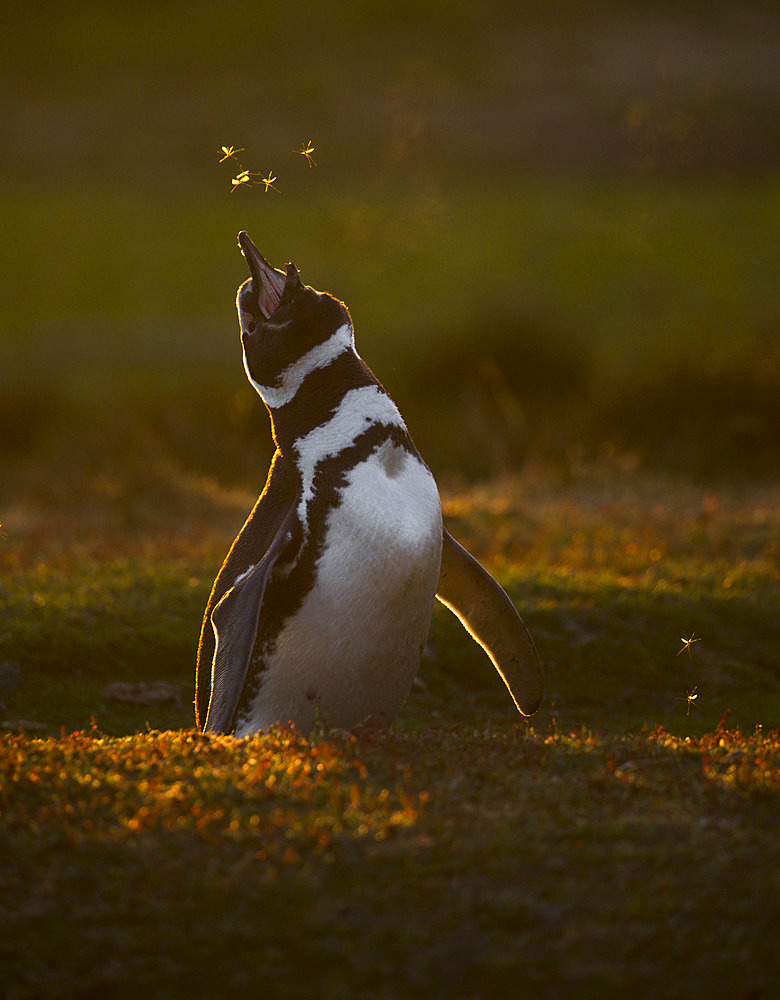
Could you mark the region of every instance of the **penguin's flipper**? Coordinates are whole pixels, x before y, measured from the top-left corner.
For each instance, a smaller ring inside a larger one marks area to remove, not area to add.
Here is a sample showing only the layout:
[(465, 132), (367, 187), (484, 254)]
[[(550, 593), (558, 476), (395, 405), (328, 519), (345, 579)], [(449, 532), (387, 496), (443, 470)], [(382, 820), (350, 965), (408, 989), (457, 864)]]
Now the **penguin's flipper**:
[(295, 508), (292, 507), (260, 561), (240, 576), (214, 607), (210, 615), (215, 641), (215, 648), (213, 657), (210, 700), (204, 728), (205, 732), (228, 733), (232, 730), (236, 711), (243, 688), (256, 637), (262, 603), (269, 576), (282, 551), (291, 538), (291, 528), (295, 521)]
[(543, 671), (532, 638), (510, 598), (493, 577), (444, 529), (440, 577), (436, 597), (453, 612), (476, 642), (484, 649), (505, 683), (519, 711), (527, 717), (535, 713), (541, 703), (544, 687)]

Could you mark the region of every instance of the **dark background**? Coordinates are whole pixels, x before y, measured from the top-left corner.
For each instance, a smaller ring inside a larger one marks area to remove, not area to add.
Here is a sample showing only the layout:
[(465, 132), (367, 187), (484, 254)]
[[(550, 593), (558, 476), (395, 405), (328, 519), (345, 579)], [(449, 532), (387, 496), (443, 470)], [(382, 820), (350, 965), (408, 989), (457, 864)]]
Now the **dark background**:
[[(234, 238), (245, 227), (272, 263), (294, 259), (307, 282), (342, 297), (352, 309), (359, 350), (396, 398), (422, 451), (439, 476), (487, 477), (537, 458), (565, 467), (584, 454), (625, 451), (638, 461), (706, 477), (775, 475), (780, 377), (778, 323), (780, 18), (769, 3), (448, 3), (403, 3), (216, 6), (212, 3), (31, 4), (5, 20), (1, 67), (3, 183), (0, 192), (0, 456), (9, 471), (0, 500), (18, 499), (58, 467), (64, 497), (98, 476), (143, 478), (150, 449), (192, 472), (213, 474), (226, 484), (255, 485), (269, 449), (265, 413), (242, 374), (233, 299), (246, 270)], [(245, 147), (240, 164), (275, 180), (276, 191), (253, 185), (230, 192), (235, 161), (219, 162), (221, 145)], [(311, 140), (316, 168), (297, 152)]]

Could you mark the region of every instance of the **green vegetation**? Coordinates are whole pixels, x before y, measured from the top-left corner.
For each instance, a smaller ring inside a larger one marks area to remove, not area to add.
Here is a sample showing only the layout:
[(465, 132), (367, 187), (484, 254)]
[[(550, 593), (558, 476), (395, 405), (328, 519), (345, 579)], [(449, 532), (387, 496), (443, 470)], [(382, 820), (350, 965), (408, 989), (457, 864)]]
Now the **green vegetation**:
[[(541, 724), (588, 725), (615, 732), (659, 724), (680, 735), (711, 730), (726, 711), (743, 728), (780, 725), (780, 678), (777, 673), (776, 604), (778, 525), (778, 489), (735, 484), (704, 489), (681, 480), (638, 472), (616, 455), (604, 456), (598, 466), (583, 466), (564, 477), (542, 468), (486, 485), (444, 490), (444, 509), (449, 529), (497, 575), (520, 607), (547, 667), (548, 691)], [(63, 513), (54, 506), (32, 513), (13, 512), (0, 553), (3, 630), (0, 634), (0, 660), (18, 664), (17, 682), (0, 695), (8, 717), (44, 722), (50, 729), (87, 729), (93, 716), (103, 732), (120, 735), (136, 728), (190, 726), (193, 662), (203, 607), (216, 570), (254, 497), (217, 488), (211, 480), (177, 476), (161, 465), (134, 491), (120, 493), (121, 481), (95, 482), (93, 504)], [(404, 728), (426, 728), (433, 719), (477, 725), (486, 718), (511, 722), (515, 710), (488, 661), (444, 608), (436, 610), (430, 660), (423, 664), (424, 691), (417, 691), (398, 723)], [(118, 680), (138, 683), (164, 680), (181, 686), (180, 704), (133, 708), (100, 698), (105, 685)], [(698, 685), (698, 703), (686, 715), (685, 695)], [(694, 633), (703, 640), (684, 652), (680, 637)]]
[[(76, 513), (66, 525), (83, 544), (63, 545), (59, 531), (29, 522), (24, 542), (8, 538), (2, 551), (0, 678), (4, 717), (47, 727), (0, 736), (0, 954), (12, 997), (35, 997), (69, 982), (68, 995), (153, 989), (160, 997), (251, 988), (261, 979), (276, 996), (475, 997), (578, 993), (666, 995), (770, 996), (779, 971), (776, 955), (780, 689), (776, 659), (777, 491), (732, 485), (716, 491), (642, 473), (605, 456), (600, 464), (559, 480), (548, 470), (445, 493), (447, 522), (507, 586), (535, 636), (548, 674), (548, 698), (532, 722), (519, 721), (493, 668), (443, 608), (437, 614), (420, 680), (392, 733), (318, 733), (310, 740), (282, 732), (246, 741), (204, 738), (192, 731), (192, 667), (201, 607), (242, 500), (202, 482), (214, 517), (207, 533), (199, 533), (191, 482), (178, 496), (190, 518), (154, 535), (141, 492), (127, 508), (128, 532), (86, 532)], [(112, 699), (105, 687), (118, 679), (144, 684), (165, 679), (180, 691), (179, 700), (137, 706)], [(701, 638), (686, 651), (681, 638)]]
[[(0, 298), (0, 455), (27, 454), (53, 437), (65, 465), (93, 451), (93, 462), (111, 461), (125, 413), (163, 438), (163, 443), (221, 477), (245, 475), (238, 457), (262, 427), (250, 389), (241, 379), (232, 297), (246, 271), (233, 239), (245, 227), (272, 262), (294, 258), (306, 281), (340, 295), (352, 308), (361, 350), (398, 400), (434, 469), (484, 478), (535, 454), (564, 459), (571, 446), (593, 450), (606, 440), (661, 465), (703, 474), (775, 475), (778, 426), (778, 289), (774, 265), (780, 218), (774, 19), (761, 4), (578, 4), (570, 0), (536, 12), (521, 4), (495, 3), (493, 19), (471, 2), (447, 3), (445, 31), (433, 6), (411, 16), (407, 4), (308, 4), (294, 14), (260, 5), (225, 16), (204, 2), (91, 6), (78, 17), (65, 5), (5, 26), (9, 57), (0, 68), (9, 125), (0, 138), (6, 172), (0, 199), (0, 277), (7, 290)], [(279, 191), (230, 190), (230, 165), (218, 163), (223, 142), (246, 148), (247, 163), (277, 176)], [(310, 169), (296, 150), (311, 137), (319, 166)], [(500, 441), (490, 453), (474, 446), (488, 427)], [(226, 437), (237, 449), (223, 456)]]
[[(522, 176), (492, 184), (488, 190), (455, 190), (445, 174), (431, 220), (420, 192), (397, 195), (394, 185), (328, 190), (313, 229), (307, 200), (261, 202), (261, 192), (238, 192), (228, 208), (212, 203), (227, 196), (214, 177), (206, 206), (188, 193), (167, 195), (161, 209), (137, 194), (110, 208), (111, 191), (75, 188), (64, 208), (56, 191), (37, 190), (6, 205), (8, 228), (18, 232), (35, 212), (47, 218), (47, 237), (67, 260), (46, 279), (47, 295), (40, 295), (38, 263), (14, 247), (2, 264), (16, 297), (8, 303), (5, 352), (9, 383), (0, 406), (1, 448), (10, 458), (56, 436), (59, 455), (65, 442), (98, 460), (121, 446), (121, 436), (149, 429), (177, 452), (186, 449), (206, 469), (243, 476), (242, 452), (259, 437), (265, 446), (264, 419), (241, 370), (231, 295), (245, 274), (234, 233), (245, 224), (274, 261), (294, 255), (307, 280), (344, 298), (352, 310), (361, 352), (397, 399), (432, 467), (485, 477), (532, 454), (563, 459), (572, 448), (592, 449), (606, 439), (658, 463), (710, 477), (724, 472), (770, 476), (776, 468), (775, 439), (780, 426), (778, 292), (771, 270), (780, 219), (780, 189), (775, 181), (725, 186), (719, 181), (544, 181)], [(111, 439), (101, 433), (105, 413), (111, 413)], [(232, 206), (240, 196), (248, 207), (238, 214)], [(480, 443), (486, 434), (496, 441), (486, 450)], [(323, 183), (312, 169), (312, 186)]]
[(522, 727), (439, 729), (424, 735), (319, 738), (312, 743), (281, 733), (237, 743), (188, 733), (155, 733), (118, 739), (80, 733), (57, 741), (6, 740), (1, 772), (5, 812), (2, 912), (4, 971), (13, 996), (30, 997), (53, 991), (76, 996), (107, 990), (120, 998), (147, 988), (162, 998), (263, 988), (279, 997), (471, 997), (580, 994), (663, 995), (769, 996), (778, 970), (773, 926), (776, 922), (778, 738), (718, 731), (700, 739), (678, 740), (661, 731), (607, 739), (586, 732), (537, 734)]
[[(780, 351), (777, 16), (762, 3), (500, 3), (237, 5), (159, 0), (129, 4), (52, 4), (4, 20), (0, 300), (0, 990), (9, 998), (265, 993), (274, 997), (774, 997), (777, 982), (780, 677), (778, 666)], [(275, 733), (245, 741), (205, 738), (192, 731), (192, 671), (202, 608), (219, 563), (263, 481), (270, 451), (265, 414), (242, 374), (232, 297), (246, 270), (233, 239), (245, 227), (274, 263), (294, 258), (306, 281), (343, 297), (353, 312), (360, 351), (395, 397), (441, 486), (448, 526), (508, 588), (537, 641), (549, 688), (538, 716), (522, 722), (487, 660), (444, 609), (438, 609), (419, 680), (392, 733)], [(221, 144), (244, 145), (251, 168), (276, 174), (278, 191), (231, 190)], [(311, 138), (316, 169), (295, 152)]]

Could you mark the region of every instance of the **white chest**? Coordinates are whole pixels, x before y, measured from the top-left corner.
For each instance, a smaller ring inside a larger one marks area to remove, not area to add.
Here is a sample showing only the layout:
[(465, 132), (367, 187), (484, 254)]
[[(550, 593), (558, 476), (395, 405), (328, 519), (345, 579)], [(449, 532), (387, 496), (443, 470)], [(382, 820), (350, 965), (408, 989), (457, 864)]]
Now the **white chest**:
[(440, 568), (442, 531), (440, 502), (433, 476), (416, 457), (389, 441), (348, 472), (337, 505), (330, 510), (325, 527), (325, 540), (312, 587), (295, 614), (286, 622), (264, 664), (261, 683), (250, 709), (236, 723), (237, 736), (288, 721), (306, 731), (318, 720), (347, 729), (369, 719), (391, 723), (408, 694), (429, 629)]

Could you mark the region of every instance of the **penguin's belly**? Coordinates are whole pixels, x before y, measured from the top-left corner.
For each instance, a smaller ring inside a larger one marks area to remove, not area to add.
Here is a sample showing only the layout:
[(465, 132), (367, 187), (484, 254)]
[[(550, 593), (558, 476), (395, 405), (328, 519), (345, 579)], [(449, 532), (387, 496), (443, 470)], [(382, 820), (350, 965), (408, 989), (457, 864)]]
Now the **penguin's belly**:
[(329, 512), (323, 546), (311, 588), (297, 610), (286, 622), (263, 658), (261, 680), (251, 705), (237, 720), (236, 735), (246, 735), (279, 723), (291, 723), (306, 732), (319, 722), (348, 729), (365, 721), (390, 724), (406, 700), (428, 634), (440, 570), (442, 529), (440, 500), (432, 475), (419, 459), (389, 442), (347, 473), (336, 504)]

